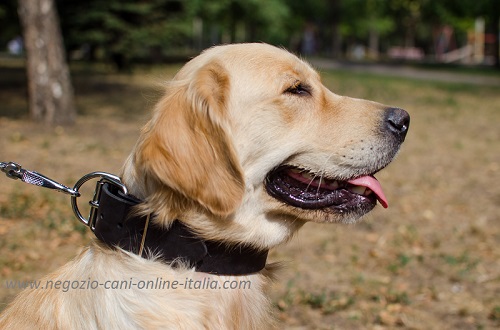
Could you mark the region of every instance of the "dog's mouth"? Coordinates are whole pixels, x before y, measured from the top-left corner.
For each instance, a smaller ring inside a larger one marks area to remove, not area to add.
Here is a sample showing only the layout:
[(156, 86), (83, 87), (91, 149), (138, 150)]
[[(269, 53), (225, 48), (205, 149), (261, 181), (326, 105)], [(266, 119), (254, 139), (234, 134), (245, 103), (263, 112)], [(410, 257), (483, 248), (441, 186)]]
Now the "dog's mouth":
[(360, 211), (364, 213), (374, 208), (377, 201), (385, 208), (389, 207), (387, 201), (380, 184), (373, 175), (368, 175), (345, 180), (340, 180), (311, 172), (302, 168), (287, 165), (283, 165), (270, 172), (267, 177), (265, 182), (265, 186), (268, 193), (275, 198), (285, 203), (295, 207), (311, 210), (322, 210), (326, 212), (356, 212)]

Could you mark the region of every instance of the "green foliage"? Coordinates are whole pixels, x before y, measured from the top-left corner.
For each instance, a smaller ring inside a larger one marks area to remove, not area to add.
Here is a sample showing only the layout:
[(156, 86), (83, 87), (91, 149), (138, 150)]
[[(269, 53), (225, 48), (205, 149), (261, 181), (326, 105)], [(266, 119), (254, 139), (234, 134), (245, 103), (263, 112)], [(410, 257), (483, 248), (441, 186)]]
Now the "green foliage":
[(115, 63), (124, 65), (133, 58), (144, 58), (157, 48), (168, 48), (181, 45), (190, 39), (191, 30), (188, 18), (180, 3), (164, 0), (147, 0), (139, 2), (132, 0), (119, 0), (101, 1), (97, 0), (81, 1), (60, 0), (58, 3), (60, 10), (68, 48), (76, 48), (86, 44), (89, 57), (96, 57), (100, 55), (106, 58), (111, 58), (116, 62), (121, 61), (125, 63)]
[(17, 0), (2, 0), (0, 3), (0, 50), (3, 49), (7, 42), (20, 35), (21, 32), (17, 15)]
[[(189, 56), (213, 44), (235, 42), (261, 41), (284, 46), (292, 50), (299, 50), (306, 29), (312, 28), (316, 39), (315, 50), (321, 52), (340, 51), (334, 40), (339, 40), (344, 51), (354, 44), (360, 44), (378, 47), (383, 51), (392, 46), (422, 46), (428, 54), (432, 52), (436, 29), (445, 24), (454, 28), (457, 46), (461, 46), (466, 40), (467, 32), (473, 28), (475, 18), (481, 16), (485, 18), (488, 31), (496, 33), (500, 11), (500, 1), (482, 0), (444, 0), (440, 1), (426, 0), (313, 0), (309, 1), (295, 0), (140, 0), (56, 0), (65, 42), (70, 54), (79, 49), (80, 57), (91, 59), (105, 59), (114, 61), (117, 66), (126, 67), (132, 60), (159, 61), (166, 55), (174, 53)], [(20, 34), (16, 0), (3, 0), (0, 4), (0, 42), (5, 45), (8, 41)]]
[[(191, 7), (195, 16), (201, 18), (206, 22), (208, 30), (215, 31), (222, 31), (222, 34), (227, 34), (229, 38), (228, 42), (239, 42), (251, 40), (258, 40), (279, 43), (286, 40), (285, 24), (292, 18), (289, 8), (283, 0), (220, 0), (218, 1), (199, 1)], [(216, 39), (222, 36), (215, 36)]]
[(394, 19), (388, 15), (387, 5), (387, 1), (381, 0), (351, 0), (343, 2), (341, 10), (343, 15), (350, 17), (352, 19), (342, 21), (341, 28), (344, 37), (355, 37), (361, 39), (366, 39), (371, 31), (374, 31), (381, 36), (386, 35), (391, 32), (396, 28)]

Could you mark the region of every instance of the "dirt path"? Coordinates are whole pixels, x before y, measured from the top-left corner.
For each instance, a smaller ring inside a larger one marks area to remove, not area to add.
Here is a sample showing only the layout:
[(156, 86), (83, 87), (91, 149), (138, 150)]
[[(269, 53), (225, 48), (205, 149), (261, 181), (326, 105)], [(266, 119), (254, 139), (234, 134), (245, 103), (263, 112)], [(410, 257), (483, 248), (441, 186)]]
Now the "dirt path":
[(424, 69), (401, 65), (372, 64), (356, 63), (346, 63), (324, 59), (317, 58), (308, 60), (312, 65), (320, 70), (323, 69), (328, 70), (332, 69), (339, 70), (346, 70), (356, 72), (360, 72), (384, 75), (388, 76), (410, 78), (420, 80), (461, 83), (477, 85), (492, 86), (500, 86), (500, 76), (491, 76), (487, 75), (435, 70)]

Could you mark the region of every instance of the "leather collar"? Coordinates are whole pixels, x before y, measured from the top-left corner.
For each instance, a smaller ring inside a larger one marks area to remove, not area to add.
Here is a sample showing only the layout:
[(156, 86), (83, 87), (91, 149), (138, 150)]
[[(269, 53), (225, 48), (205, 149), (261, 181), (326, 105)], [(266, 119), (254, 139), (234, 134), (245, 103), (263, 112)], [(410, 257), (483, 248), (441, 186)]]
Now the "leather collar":
[(126, 195), (115, 186), (109, 183), (103, 183), (98, 204), (94, 233), (98, 239), (111, 247), (118, 247), (139, 255), (145, 258), (149, 255), (157, 256), (161, 260), (175, 267), (178, 261), (189, 264), (194, 267), (196, 271), (220, 275), (243, 275), (255, 273), (261, 270), (265, 267), (268, 251), (263, 251), (244, 245), (229, 246), (221, 242), (204, 240), (198, 236), (180, 221), (176, 219), (168, 229), (161, 228), (149, 222), (149, 216), (135, 216), (130, 212), (132, 208), (142, 202), (131, 195)]

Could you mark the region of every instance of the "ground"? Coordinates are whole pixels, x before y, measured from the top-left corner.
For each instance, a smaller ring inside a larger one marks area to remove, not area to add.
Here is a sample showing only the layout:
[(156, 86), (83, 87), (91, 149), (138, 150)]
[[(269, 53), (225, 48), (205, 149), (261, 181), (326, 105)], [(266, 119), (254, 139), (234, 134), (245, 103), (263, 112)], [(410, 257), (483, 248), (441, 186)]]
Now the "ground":
[[(412, 115), (412, 121), (407, 139), (397, 159), (377, 176), (389, 200), (389, 209), (378, 207), (359, 224), (351, 226), (307, 224), (291, 242), (270, 252), (270, 262), (285, 261), (285, 266), (270, 292), (278, 318), (286, 329), (490, 329), (500, 328), (500, 85), (494, 82), (498, 75), (494, 76), (493, 83), (477, 84), (478, 73), (471, 73), (471, 83), (461, 80), (447, 82), (408, 77), (390, 77), (382, 72), (354, 72), (340, 68), (321, 70), (324, 83), (339, 94), (369, 99), (404, 108)], [(115, 75), (102, 68), (73, 67), (73, 76), (80, 115), (76, 126), (48, 128), (31, 122), (26, 118), (26, 92), (22, 70), (15, 62), (0, 63), (0, 161), (14, 161), (69, 185), (86, 173), (98, 170), (117, 173), (149, 115), (149, 111), (157, 96), (158, 82), (170, 79), (179, 66), (135, 70), (135, 74)], [(10, 180), (3, 176), (0, 182), (0, 311), (19, 290), (6, 288), (6, 281), (34, 280), (70, 260), (93, 235), (72, 216), (69, 196)]]

